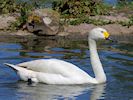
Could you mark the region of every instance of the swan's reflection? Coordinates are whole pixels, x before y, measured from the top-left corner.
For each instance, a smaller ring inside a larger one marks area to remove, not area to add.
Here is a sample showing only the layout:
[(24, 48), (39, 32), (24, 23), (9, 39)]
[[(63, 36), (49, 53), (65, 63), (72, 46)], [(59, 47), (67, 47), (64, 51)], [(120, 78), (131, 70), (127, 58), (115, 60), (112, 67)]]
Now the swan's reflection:
[(94, 89), (92, 91), (90, 98), (90, 100), (95, 100), (104, 99), (105, 90), (106, 86), (106, 84), (98, 84), (100, 85), (95, 85)]
[[(65, 99), (69, 100), (68, 99), (74, 100), (80, 96), (82, 96), (79, 98), (83, 98), (82, 97), (83, 94), (87, 94), (89, 98), (89, 100), (95, 100), (100, 99), (102, 98), (103, 100), (104, 94), (103, 96), (104, 92), (105, 89), (106, 85), (107, 84), (93, 85), (49, 85), (41, 84), (37, 84), (37, 86), (32, 87), (28, 86), (24, 83), (20, 83), (19, 86), (18, 91), (17, 89), (18, 94), (21, 98), (21, 100), (55, 100), (60, 99), (67, 100)], [(89, 91), (92, 91), (90, 94)]]

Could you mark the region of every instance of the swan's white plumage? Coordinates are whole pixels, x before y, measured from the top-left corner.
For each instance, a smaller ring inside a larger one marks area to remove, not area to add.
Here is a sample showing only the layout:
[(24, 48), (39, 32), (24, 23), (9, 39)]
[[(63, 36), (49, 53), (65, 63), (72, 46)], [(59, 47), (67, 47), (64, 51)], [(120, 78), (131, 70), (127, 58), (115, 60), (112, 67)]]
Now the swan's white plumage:
[[(62, 60), (54, 59), (43, 59), (35, 60), (14, 65), (6, 63), (6, 65), (10, 66), (11, 68), (15, 69), (20, 76), (21, 80), (27, 81), (29, 78), (34, 82), (40, 82), (48, 84), (82, 84), (89, 83), (96, 84), (106, 82), (106, 77), (101, 63), (97, 52), (96, 43), (95, 41), (98, 39), (103, 39), (107, 38), (107, 34), (109, 36), (106, 30), (101, 28), (95, 28), (89, 32), (89, 38), (88, 38), (90, 50), (90, 55), (92, 67), (94, 71), (95, 77), (95, 78), (92, 77), (82, 70), (73, 64), (70, 63)], [(106, 32), (106, 36), (104, 36), (104, 32)]]
[[(82, 70), (76, 66), (68, 62), (62, 61), (64, 60), (54, 59), (39, 59), (41, 60), (37, 60), (21, 63), (16, 66), (28, 67), (27, 68), (27, 69), (38, 72), (37, 76), (39, 77), (39, 81), (44, 82), (44, 83), (47, 82), (47, 84), (80, 84), (87, 83), (91, 80), (87, 80), (89, 79), (94, 80), (94, 83), (96, 83), (95, 79), (90, 77), (89, 75)], [(41, 78), (42, 77), (44, 78)]]

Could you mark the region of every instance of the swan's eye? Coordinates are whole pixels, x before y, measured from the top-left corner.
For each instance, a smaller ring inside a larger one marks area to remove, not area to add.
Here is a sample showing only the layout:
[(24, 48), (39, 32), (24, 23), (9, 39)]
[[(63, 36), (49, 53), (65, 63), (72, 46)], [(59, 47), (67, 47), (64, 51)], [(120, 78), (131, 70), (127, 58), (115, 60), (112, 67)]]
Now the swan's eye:
[(101, 33), (104, 33), (104, 31), (101, 31)]

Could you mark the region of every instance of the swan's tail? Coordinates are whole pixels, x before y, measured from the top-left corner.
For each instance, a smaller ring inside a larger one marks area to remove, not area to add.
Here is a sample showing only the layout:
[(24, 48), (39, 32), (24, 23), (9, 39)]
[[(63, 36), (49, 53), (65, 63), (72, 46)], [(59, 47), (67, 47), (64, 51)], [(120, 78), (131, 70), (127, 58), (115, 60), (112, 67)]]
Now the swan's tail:
[[(25, 68), (23, 68), (19, 66), (7, 63), (5, 63), (3, 64), (11, 68), (16, 72), (18, 72), (16, 73), (20, 76), (21, 80), (28, 81), (28, 85), (31, 85), (33, 81), (34, 82), (38, 82), (37, 78), (34, 76), (36, 76), (35, 72), (32, 71)], [(21, 74), (20, 75), (20, 73), (21, 73)]]
[(15, 65), (7, 63), (5, 63), (3, 64), (11, 68), (15, 71), (19, 71), (19, 68)]

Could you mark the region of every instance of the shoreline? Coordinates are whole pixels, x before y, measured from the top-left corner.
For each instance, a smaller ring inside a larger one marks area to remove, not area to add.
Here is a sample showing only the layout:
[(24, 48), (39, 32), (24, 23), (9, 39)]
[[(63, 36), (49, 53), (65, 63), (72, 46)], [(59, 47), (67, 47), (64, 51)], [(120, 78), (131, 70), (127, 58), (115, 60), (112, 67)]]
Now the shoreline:
[[(0, 31), (0, 37), (12, 37), (10, 36), (17, 37), (44, 37), (48, 38), (53, 37), (53, 38), (56, 37), (54, 38), (58, 37), (61, 38), (62, 37), (70, 39), (72, 38), (75, 39), (85, 39), (87, 37), (88, 33), (92, 28), (97, 27), (101, 27), (106, 29), (110, 34), (110, 35), (119, 37), (128, 37), (132, 38), (133, 36), (133, 26), (130, 26), (128, 29), (128, 27), (117, 24), (110, 24), (101, 26), (97, 26), (92, 24), (81, 23), (83, 24), (77, 25), (72, 25), (64, 26), (64, 30), (60, 32), (58, 32), (58, 34), (51, 36), (43, 35), (45, 36), (38, 36), (25, 30), (24, 31), (20, 30), (16, 31), (17, 32), (5, 31)], [(130, 38), (129, 40), (131, 40)]]
[(77, 25), (69, 25), (64, 27), (64, 31), (60, 32), (56, 35), (50, 36), (38, 36), (25, 30), (26, 31), (19, 30), (15, 32), (5, 31), (0, 31), (0, 38), (5, 37), (5, 38), (16, 37), (25, 38), (27, 37), (36, 38), (38, 37), (51, 39), (54, 38), (52, 39), (60, 38), (75, 39), (86, 39), (89, 31), (93, 28), (96, 27), (101, 27), (106, 29), (110, 34), (112, 36), (121, 41), (133, 41), (133, 26), (132, 26), (128, 28), (126, 26), (122, 26), (118, 24), (110, 24), (102, 26), (98, 26), (91, 24), (81, 23), (83, 24)]
[[(112, 23), (104, 25), (97, 25), (86, 23), (82, 23), (78, 25), (68, 25), (70, 24), (63, 22), (65, 23), (58, 24), (64, 20), (62, 19), (58, 16), (57, 15), (58, 19), (57, 21), (53, 20), (52, 23), (50, 20), (50, 24), (46, 23), (43, 23), (43, 20), (42, 22), (43, 26), (37, 26), (37, 30), (38, 28), (41, 29), (42, 27), (42, 35), (38, 36), (39, 34), (38, 35), (33, 33), (32, 31), (28, 30), (28, 26), (26, 30), (22, 30), (10, 31), (10, 23), (16, 21), (16, 17), (15, 17), (12, 15), (1, 15), (0, 18), (1, 20), (0, 25), (1, 23), (0, 30), (0, 37), (10, 38), (11, 37), (18, 37), (27, 38), (25, 37), (39, 38), (37, 37), (45, 38), (45, 37), (49, 39), (50, 38), (59, 38), (76, 39), (87, 39), (88, 32), (92, 29), (96, 27), (99, 27), (104, 28), (109, 32), (111, 36), (116, 37), (117, 37), (118, 40), (125, 41), (133, 41), (133, 25), (129, 26), (131, 27), (125, 26), (124, 26), (117, 22), (123, 22), (125, 23), (129, 21), (129, 19), (126, 15), (125, 13), (115, 13), (115, 14), (107, 16), (102, 16), (100, 15), (96, 16), (92, 16), (91, 19), (107, 21), (111, 22), (115, 22), (113, 23)], [(54, 18), (54, 16), (50, 17), (48, 18)], [(47, 12), (46, 15), (49, 11), (47, 8)], [(45, 32), (50, 32), (46, 34), (45, 33)], [(42, 12), (41, 12), (42, 14), (44, 13)], [(45, 8), (44, 10), (46, 10)], [(55, 23), (56, 21), (56, 25)], [(58, 32), (55, 32), (56, 31)]]

